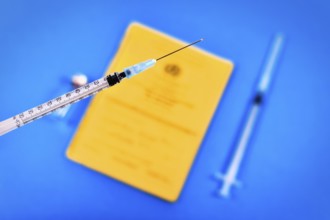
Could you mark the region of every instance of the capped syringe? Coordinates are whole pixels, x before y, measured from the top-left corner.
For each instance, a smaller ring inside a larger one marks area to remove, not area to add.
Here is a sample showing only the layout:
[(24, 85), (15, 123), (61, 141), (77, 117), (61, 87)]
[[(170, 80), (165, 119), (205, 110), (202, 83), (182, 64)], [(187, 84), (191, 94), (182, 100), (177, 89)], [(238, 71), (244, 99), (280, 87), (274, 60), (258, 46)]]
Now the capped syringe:
[(223, 181), (221, 188), (217, 192), (218, 195), (226, 198), (230, 196), (232, 186), (240, 186), (241, 184), (237, 179), (237, 175), (238, 173), (251, 136), (261, 110), (261, 106), (270, 87), (271, 81), (275, 71), (276, 64), (278, 63), (281, 52), (283, 48), (284, 40), (284, 34), (276, 34), (273, 40), (271, 48), (268, 57), (265, 61), (265, 66), (263, 70), (258, 84), (257, 89), (253, 97), (252, 101), (249, 105), (248, 113), (242, 130), (232, 159), (225, 173), (217, 172), (215, 174), (216, 179)]
[(196, 41), (178, 49), (156, 59), (151, 59), (134, 65), (126, 68), (122, 72), (118, 73), (116, 72), (110, 75), (101, 78), (55, 98), (48, 101), (42, 104), (27, 110), (8, 119), (0, 122), (0, 136), (23, 126), (40, 118), (68, 105), (72, 104), (97, 93), (120, 82), (123, 78), (130, 78), (154, 66), (156, 62), (166, 57), (186, 48), (204, 40), (200, 39)]

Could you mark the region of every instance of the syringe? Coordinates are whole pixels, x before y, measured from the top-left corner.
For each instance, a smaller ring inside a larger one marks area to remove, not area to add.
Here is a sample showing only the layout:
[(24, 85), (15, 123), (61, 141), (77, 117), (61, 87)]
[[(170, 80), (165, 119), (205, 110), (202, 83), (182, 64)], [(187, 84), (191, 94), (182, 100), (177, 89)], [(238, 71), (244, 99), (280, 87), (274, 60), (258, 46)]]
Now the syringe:
[(123, 78), (130, 78), (154, 66), (156, 62), (170, 55), (204, 40), (200, 39), (185, 46), (165, 55), (157, 59), (151, 59), (126, 68), (120, 73), (115, 72), (111, 75), (106, 76), (92, 82), (88, 84), (78, 88), (72, 91), (50, 100), (42, 104), (27, 110), (8, 119), (0, 122), (0, 136), (9, 132), (15, 129), (23, 126), (40, 118), (68, 105), (72, 104), (97, 93), (120, 82)]
[(260, 112), (261, 105), (264, 100), (265, 96), (269, 89), (272, 77), (274, 73), (275, 67), (279, 59), (280, 54), (283, 47), (284, 37), (282, 34), (277, 34), (274, 39), (272, 45), (268, 59), (266, 60), (266, 64), (261, 76), (260, 80), (258, 84), (257, 90), (252, 102), (249, 107), (249, 111), (243, 128), (242, 133), (239, 139), (237, 147), (234, 153), (233, 158), (230, 163), (225, 173), (216, 172), (215, 177), (223, 182), (222, 186), (218, 191), (218, 195), (226, 198), (230, 196), (230, 191), (232, 186), (237, 186), (241, 185), (239, 181), (237, 181), (237, 175), (239, 171), (240, 167), (242, 161), (250, 138)]

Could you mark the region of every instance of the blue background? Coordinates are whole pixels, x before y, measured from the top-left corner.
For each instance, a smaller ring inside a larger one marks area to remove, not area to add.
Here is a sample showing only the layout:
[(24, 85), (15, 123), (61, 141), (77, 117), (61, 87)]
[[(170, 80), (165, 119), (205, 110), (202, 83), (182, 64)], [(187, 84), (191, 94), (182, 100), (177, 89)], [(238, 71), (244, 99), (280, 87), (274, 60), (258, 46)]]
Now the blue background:
[[(201, 219), (205, 217), (218, 219), (330, 219), (330, 136), (329, 132), (330, 114), (329, 94), (330, 90), (330, 4), (326, 1), (173, 1), (90, 1), (21, 1), (8, 0), (0, 2), (0, 121), (43, 102), (70, 89), (70, 76), (80, 71), (88, 75), (90, 80), (101, 77), (109, 62), (113, 57), (126, 28), (131, 21), (138, 21), (186, 41), (193, 41), (202, 37), (206, 39), (199, 47), (232, 60), (236, 65), (232, 77), (203, 142), (181, 195), (176, 203), (171, 204), (69, 161), (65, 156), (65, 151), (89, 100), (78, 103), (71, 109), (67, 119), (60, 121), (47, 117), (0, 137), (0, 219)], [(239, 177), (244, 186), (233, 191), (233, 198), (228, 200), (216, 198), (213, 194), (220, 184), (210, 178), (214, 171), (223, 169), (233, 148), (238, 129), (255, 86), (272, 36), (276, 31), (282, 31), (287, 37), (285, 49), (277, 70), (273, 86), (250, 144)]]

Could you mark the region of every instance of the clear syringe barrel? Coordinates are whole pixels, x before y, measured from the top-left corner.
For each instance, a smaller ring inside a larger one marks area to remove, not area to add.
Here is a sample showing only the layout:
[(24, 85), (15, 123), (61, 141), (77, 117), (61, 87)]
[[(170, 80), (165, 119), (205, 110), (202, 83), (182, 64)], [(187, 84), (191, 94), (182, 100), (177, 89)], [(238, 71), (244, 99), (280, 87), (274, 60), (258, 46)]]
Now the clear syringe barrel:
[(0, 136), (11, 131), (15, 129), (23, 126), (55, 111), (56, 110), (79, 101), (92, 95), (110, 86), (107, 80), (107, 77), (103, 77), (88, 84), (57, 97), (37, 106), (27, 110), (8, 119), (4, 121), (0, 122)]

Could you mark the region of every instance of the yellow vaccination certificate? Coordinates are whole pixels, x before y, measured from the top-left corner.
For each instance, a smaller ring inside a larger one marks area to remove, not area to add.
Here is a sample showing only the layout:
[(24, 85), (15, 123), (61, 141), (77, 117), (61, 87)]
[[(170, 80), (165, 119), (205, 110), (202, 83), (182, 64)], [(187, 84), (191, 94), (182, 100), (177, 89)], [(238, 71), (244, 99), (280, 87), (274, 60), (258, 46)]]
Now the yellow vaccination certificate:
[[(67, 155), (71, 160), (165, 200), (175, 202), (179, 196), (217, 105), (220, 100), (233, 69), (233, 64), (229, 61), (206, 52), (195, 47), (190, 47), (161, 60), (152, 68), (130, 79), (125, 79), (119, 84), (103, 91), (94, 97), (85, 114), (67, 151)], [(106, 72), (107, 75), (116, 71), (121, 72), (124, 68), (149, 59), (156, 58), (181, 47), (187, 44), (139, 23), (132, 23), (127, 30), (116, 55)]]

